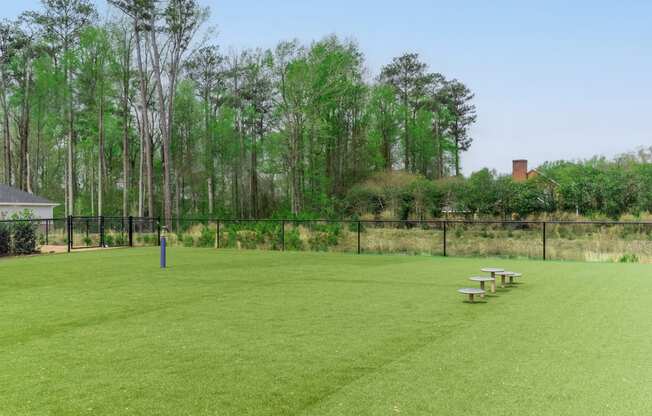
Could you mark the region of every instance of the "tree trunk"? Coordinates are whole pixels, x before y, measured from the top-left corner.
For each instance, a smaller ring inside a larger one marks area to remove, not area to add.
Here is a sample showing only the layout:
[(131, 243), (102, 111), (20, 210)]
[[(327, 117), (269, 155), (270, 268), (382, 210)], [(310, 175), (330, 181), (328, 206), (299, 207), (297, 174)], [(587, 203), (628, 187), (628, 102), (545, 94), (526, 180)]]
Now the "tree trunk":
[(141, 123), (142, 142), (144, 150), (144, 155), (141, 155), (145, 165), (145, 191), (147, 198), (147, 215), (151, 217), (155, 216), (153, 197), (153, 175), (151, 139), (149, 131), (148, 99), (147, 88), (147, 76), (143, 65), (141, 44), (140, 37), (139, 23), (138, 19), (134, 19), (134, 28), (136, 40), (136, 52), (140, 76), (140, 91), (142, 108)]
[[(125, 53), (123, 57), (123, 73), (122, 86), (123, 90), (122, 97), (123, 125), (123, 138), (122, 142), (123, 158), (123, 217), (129, 217), (129, 190), (130, 186), (129, 157), (129, 102), (130, 66), (131, 50), (125, 39), (125, 45), (124, 44)], [(125, 32), (125, 37), (126, 39), (126, 30)]]
[[(163, 91), (162, 76), (160, 64), (160, 54), (156, 38), (156, 29), (150, 30), (154, 74), (159, 103), (159, 121), (162, 138), (163, 174), (163, 198), (165, 223), (169, 227), (171, 226), (172, 212), (171, 185), (171, 162), (170, 148), (171, 140), (169, 127), (167, 124), (171, 116), (170, 112), (166, 109), (164, 92)], [(170, 91), (174, 91), (174, 77), (171, 75), (170, 86)], [(172, 109), (173, 94), (167, 98), (171, 101), (168, 108)], [(153, 27), (157, 23), (154, 20)]]
[(2, 92), (0, 95), (3, 113), (3, 125), (4, 141), (3, 145), (4, 163), (4, 183), (10, 186), (12, 185), (11, 156), (11, 143), (10, 120), (9, 108), (7, 103), (6, 92), (5, 74), (2, 72)]
[(103, 87), (101, 84), (100, 89), (99, 98), (98, 131), (98, 172), (97, 179), (98, 177), (97, 195), (98, 201), (97, 210), (98, 216), (103, 216), (103, 178), (105, 169), (104, 152), (104, 94)]

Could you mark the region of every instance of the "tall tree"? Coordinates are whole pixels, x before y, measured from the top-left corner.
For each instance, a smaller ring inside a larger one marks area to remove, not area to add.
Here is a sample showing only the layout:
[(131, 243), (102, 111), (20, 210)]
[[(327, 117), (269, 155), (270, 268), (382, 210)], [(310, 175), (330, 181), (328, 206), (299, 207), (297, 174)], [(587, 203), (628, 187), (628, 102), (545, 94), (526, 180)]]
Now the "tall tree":
[[(166, 63), (162, 61), (161, 49), (157, 36), (158, 29), (157, 20), (159, 14), (156, 10), (151, 16), (151, 24), (150, 37), (154, 79), (158, 99), (159, 125), (161, 136), (163, 167), (163, 200), (165, 223), (171, 227), (172, 211), (172, 196), (171, 192), (172, 166), (172, 159), (170, 151), (171, 141), (171, 133), (174, 111), (174, 95), (181, 66), (181, 62), (190, 45), (193, 38), (206, 16), (206, 11), (198, 6), (197, 0), (170, 0), (161, 13), (165, 24), (163, 32), (167, 37)], [(167, 76), (167, 94), (165, 90), (163, 80)]]
[(460, 153), (468, 150), (474, 140), (470, 135), (470, 127), (477, 121), (476, 109), (475, 105), (471, 103), (474, 95), (467, 86), (457, 80), (452, 80), (446, 84), (444, 89), (445, 97), (452, 119), (450, 126), (450, 132), (454, 142), (454, 158), (455, 176), (461, 176)]
[(414, 158), (413, 140), (410, 134), (411, 126), (416, 118), (418, 110), (424, 100), (427, 99), (426, 93), (432, 83), (435, 79), (435, 75), (426, 72), (428, 68), (427, 64), (421, 61), (418, 54), (414, 53), (408, 53), (401, 56), (394, 58), (391, 63), (383, 67), (379, 78), (381, 82), (391, 85), (395, 90), (402, 104), (402, 110), (403, 116), (402, 125), (403, 135), (404, 166), (406, 171), (416, 171), (416, 164)]
[(204, 169), (206, 180), (208, 211), (209, 216), (214, 213), (215, 191), (215, 169), (214, 160), (215, 156), (214, 133), (211, 121), (221, 102), (220, 93), (224, 87), (225, 70), (223, 65), (225, 58), (220, 54), (217, 46), (208, 46), (199, 49), (186, 63), (186, 68), (188, 75), (196, 84), (198, 94), (202, 101), (203, 116), (204, 158)]
[(77, 45), (81, 31), (92, 22), (96, 15), (96, 11), (92, 3), (88, 0), (42, 0), (44, 11), (29, 14), (33, 21), (41, 26), (46, 40), (50, 42), (53, 53), (60, 53), (59, 59), (63, 62), (63, 70), (65, 82), (66, 107), (65, 113), (67, 137), (66, 192), (66, 215), (74, 213), (74, 191), (75, 187), (74, 142), (75, 138), (74, 121), (74, 93), (71, 86), (74, 74), (73, 62), (75, 57), (70, 53)]

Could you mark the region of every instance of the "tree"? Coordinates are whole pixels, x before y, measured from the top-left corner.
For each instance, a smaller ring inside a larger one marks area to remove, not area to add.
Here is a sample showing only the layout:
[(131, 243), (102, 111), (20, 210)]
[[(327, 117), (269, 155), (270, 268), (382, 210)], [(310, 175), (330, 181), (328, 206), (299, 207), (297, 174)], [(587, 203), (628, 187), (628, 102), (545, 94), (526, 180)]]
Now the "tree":
[[(149, 111), (149, 78), (145, 64), (143, 49), (143, 35), (149, 33), (152, 29), (151, 23), (154, 16), (154, 0), (109, 0), (109, 2), (131, 18), (132, 22), (139, 79), (140, 105), (140, 112), (141, 160), (141, 183), (139, 195), (139, 215), (145, 215), (142, 198), (143, 194), (143, 175), (145, 178), (144, 189), (147, 199), (147, 209), (146, 214), (153, 217), (155, 213), (154, 208), (154, 193), (153, 178), (154, 174), (153, 163), (153, 150)], [(144, 173), (142, 170), (144, 164)]]
[(391, 86), (380, 84), (372, 88), (369, 105), (370, 125), (370, 138), (375, 141), (375, 148), (382, 160), (379, 166), (388, 171), (392, 170), (393, 164), (393, 153), (398, 138), (400, 119), (399, 104)]
[[(164, 217), (167, 225), (171, 227), (172, 211), (171, 187), (172, 167), (172, 159), (170, 151), (171, 141), (171, 133), (174, 111), (174, 94), (181, 65), (182, 58), (188, 49), (193, 38), (206, 16), (206, 11), (200, 8), (195, 0), (170, 0), (162, 13), (165, 23), (164, 32), (168, 38), (166, 55), (167, 62), (162, 62), (160, 48), (157, 36), (158, 29), (157, 22), (159, 12), (155, 10), (151, 17), (151, 24), (150, 37), (154, 79), (158, 98), (159, 124), (162, 140)], [(167, 95), (164, 90), (163, 79), (167, 75)], [(167, 68), (161, 67), (165, 63)]]
[(67, 143), (66, 188), (66, 215), (74, 213), (74, 190), (75, 186), (74, 143), (75, 138), (74, 123), (74, 93), (71, 86), (72, 85), (74, 56), (70, 53), (77, 45), (81, 31), (92, 22), (96, 15), (95, 8), (89, 0), (41, 0), (45, 10), (41, 13), (34, 12), (26, 14), (33, 22), (41, 26), (45, 38), (50, 44), (51, 53), (55, 54), (60, 53), (59, 60), (63, 62), (63, 70), (65, 82), (65, 92), (67, 104), (66, 109)]
[(450, 126), (450, 132), (454, 145), (454, 158), (455, 176), (461, 176), (460, 152), (469, 150), (473, 140), (470, 134), (470, 126), (475, 123), (477, 118), (475, 105), (470, 102), (475, 96), (464, 84), (457, 80), (453, 80), (446, 83), (444, 89), (444, 96), (452, 118)]
[(208, 210), (209, 215), (214, 214), (215, 172), (214, 158), (215, 158), (214, 133), (211, 123), (214, 114), (221, 103), (220, 93), (224, 89), (225, 79), (224, 57), (220, 54), (217, 46), (208, 46), (199, 49), (185, 64), (185, 68), (190, 78), (196, 83), (198, 94), (202, 98), (204, 149), (204, 166), (206, 179)]
[(392, 86), (402, 104), (402, 126), (403, 134), (404, 166), (406, 171), (416, 171), (415, 154), (413, 142), (410, 132), (410, 128), (416, 117), (418, 110), (426, 99), (426, 93), (436, 79), (436, 75), (426, 72), (428, 68), (427, 64), (421, 61), (417, 53), (408, 53), (398, 57), (394, 58), (391, 63), (383, 67), (379, 78), (380, 82)]

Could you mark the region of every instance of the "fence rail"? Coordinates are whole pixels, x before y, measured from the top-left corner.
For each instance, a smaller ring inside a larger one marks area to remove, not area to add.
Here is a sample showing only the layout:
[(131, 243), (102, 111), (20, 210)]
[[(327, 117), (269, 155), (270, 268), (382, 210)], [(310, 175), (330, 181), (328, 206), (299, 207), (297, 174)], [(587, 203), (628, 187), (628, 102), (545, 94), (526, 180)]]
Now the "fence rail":
[[(652, 262), (652, 222), (531, 220), (519, 221), (447, 219), (423, 220), (353, 220), (173, 218), (169, 232), (172, 244), (221, 248), (231, 247), (281, 250), (305, 250), (342, 251), (358, 253), (388, 253), (425, 254), (447, 256), (500, 256), (554, 259), (627, 261), (631, 260)], [(41, 245), (66, 245), (68, 252), (81, 248), (102, 247), (159, 245), (162, 228), (159, 218), (106, 216), (100, 217), (71, 217), (25, 220), (36, 224)], [(0, 220), (0, 224), (9, 223), (15, 220)]]

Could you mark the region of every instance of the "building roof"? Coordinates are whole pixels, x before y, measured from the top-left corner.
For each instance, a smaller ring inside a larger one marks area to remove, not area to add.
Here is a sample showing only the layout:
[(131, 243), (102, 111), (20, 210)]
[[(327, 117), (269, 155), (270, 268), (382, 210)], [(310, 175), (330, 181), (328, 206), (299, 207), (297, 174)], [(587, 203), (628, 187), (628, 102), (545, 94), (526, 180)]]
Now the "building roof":
[(16, 204), (17, 205), (47, 205), (56, 206), (57, 204), (47, 199), (18, 189), (7, 185), (0, 184), (0, 205)]

